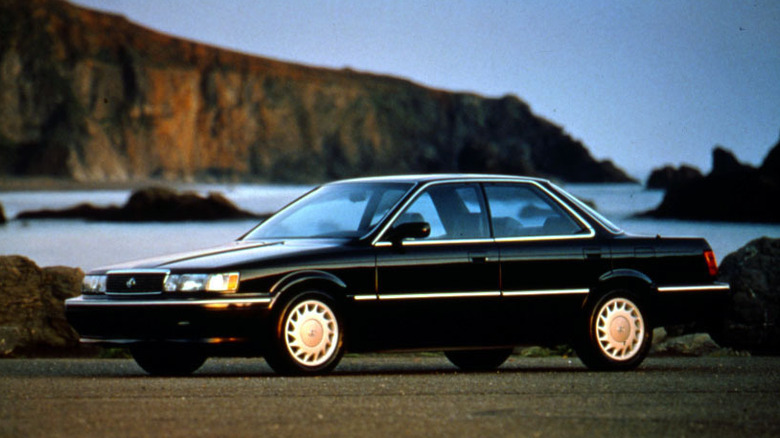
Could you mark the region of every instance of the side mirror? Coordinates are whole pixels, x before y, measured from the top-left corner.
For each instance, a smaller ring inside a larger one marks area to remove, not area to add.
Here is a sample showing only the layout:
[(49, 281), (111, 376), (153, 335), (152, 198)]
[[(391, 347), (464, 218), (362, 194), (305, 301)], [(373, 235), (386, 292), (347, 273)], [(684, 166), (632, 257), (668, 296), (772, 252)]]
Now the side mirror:
[(424, 222), (407, 222), (398, 225), (391, 230), (390, 235), (390, 239), (394, 245), (400, 245), (401, 241), (408, 238), (424, 238), (429, 236), (431, 231), (430, 223)]

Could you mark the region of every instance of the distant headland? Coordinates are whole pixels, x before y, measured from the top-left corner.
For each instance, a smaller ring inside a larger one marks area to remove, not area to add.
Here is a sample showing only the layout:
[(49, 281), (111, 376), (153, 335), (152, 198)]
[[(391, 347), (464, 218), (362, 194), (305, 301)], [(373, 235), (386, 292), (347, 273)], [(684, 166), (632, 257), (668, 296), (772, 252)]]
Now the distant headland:
[(54, 177), (86, 182), (131, 182), (136, 180), (314, 182), (348, 177), (395, 173), (484, 172), (541, 176), (568, 182), (626, 182), (634, 180), (611, 162), (595, 160), (584, 145), (553, 123), (534, 115), (528, 105), (516, 97), (490, 98), (427, 88), (403, 79), (352, 71), (308, 67), (229, 51), (168, 36), (133, 24), (123, 17), (84, 9), (59, 0), (7, 0), (0, 3), (2, 26), (0, 49), (0, 177)]

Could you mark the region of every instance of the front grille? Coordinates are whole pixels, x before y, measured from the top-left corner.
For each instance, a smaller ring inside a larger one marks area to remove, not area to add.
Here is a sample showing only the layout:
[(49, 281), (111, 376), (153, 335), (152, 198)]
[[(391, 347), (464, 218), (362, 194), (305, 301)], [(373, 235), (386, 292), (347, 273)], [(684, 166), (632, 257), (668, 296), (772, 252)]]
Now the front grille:
[(126, 294), (162, 292), (163, 288), (163, 284), (166, 274), (164, 273), (129, 273), (113, 274), (109, 273), (107, 280), (107, 293), (119, 293)]

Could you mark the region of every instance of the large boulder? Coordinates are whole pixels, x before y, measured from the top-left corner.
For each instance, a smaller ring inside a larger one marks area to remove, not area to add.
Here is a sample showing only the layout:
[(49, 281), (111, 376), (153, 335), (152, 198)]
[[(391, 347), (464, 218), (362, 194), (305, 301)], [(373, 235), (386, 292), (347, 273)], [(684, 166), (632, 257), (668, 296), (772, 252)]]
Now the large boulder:
[(4, 211), (2, 204), (0, 204), (0, 225), (5, 223), (6, 221), (6, 219)]
[(79, 294), (81, 282), (84, 274), (79, 268), (57, 267), (40, 268), (33, 261), (21, 256), (0, 256), (0, 357), (33, 353), (37, 351), (53, 349), (61, 350), (78, 347), (78, 335), (65, 319), (64, 308), (64, 300)]
[(730, 283), (732, 292), (730, 305), (725, 316), (725, 320), (715, 336), (719, 344), (738, 350), (746, 350), (761, 354), (780, 354), (780, 240), (764, 237), (750, 242), (745, 246), (725, 258), (720, 266), (719, 280)]

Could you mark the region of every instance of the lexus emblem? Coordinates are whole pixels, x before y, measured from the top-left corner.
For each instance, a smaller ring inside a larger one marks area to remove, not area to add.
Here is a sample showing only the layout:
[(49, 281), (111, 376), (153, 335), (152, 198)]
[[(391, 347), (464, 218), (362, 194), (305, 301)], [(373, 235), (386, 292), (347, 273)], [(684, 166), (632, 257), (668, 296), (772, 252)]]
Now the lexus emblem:
[(131, 277), (126, 283), (127, 288), (129, 289), (133, 288), (136, 284), (136, 281), (134, 277)]

